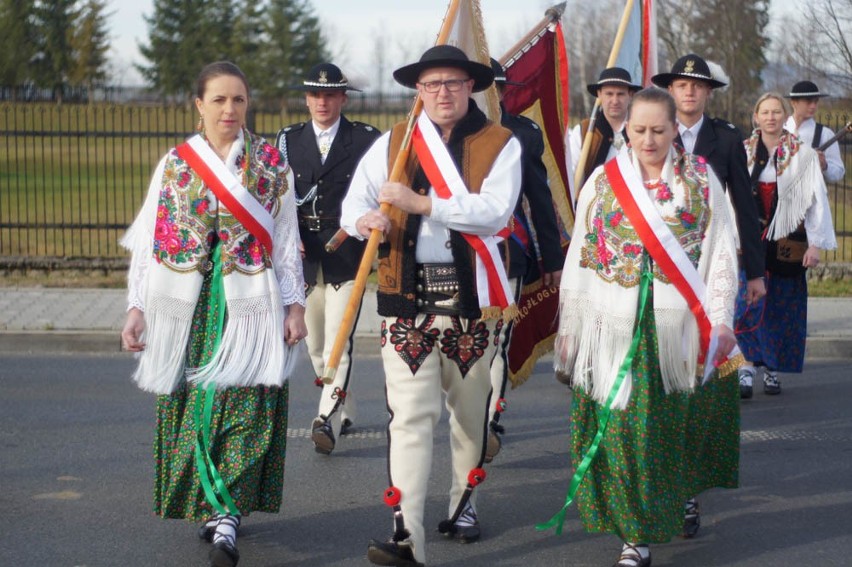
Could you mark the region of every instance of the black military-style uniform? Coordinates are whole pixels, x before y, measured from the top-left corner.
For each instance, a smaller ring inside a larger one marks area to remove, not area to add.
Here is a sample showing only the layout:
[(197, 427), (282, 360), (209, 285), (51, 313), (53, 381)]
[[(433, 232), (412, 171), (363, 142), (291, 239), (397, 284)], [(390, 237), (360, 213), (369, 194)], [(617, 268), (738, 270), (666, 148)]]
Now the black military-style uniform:
[[(547, 172), (541, 157), (544, 150), (544, 144), (540, 127), (532, 120), (523, 116), (509, 114), (503, 110), (501, 124), (512, 131), (521, 144), (522, 150), (522, 195), (529, 203), (529, 209), (541, 252), (544, 272), (552, 272), (561, 270), (564, 262), (556, 216), (548, 183)], [(508, 277), (513, 278), (521, 277), (528, 281), (539, 277), (537, 263), (533, 261), (529, 250), (524, 250), (516, 240), (511, 237), (507, 239), (509, 250)], [(523, 222), (528, 223), (520, 199), (514, 214)]]
[[(297, 201), (305, 200), (298, 208), (300, 234), (305, 250), (303, 263), (305, 283), (311, 286), (316, 284), (318, 269), (322, 267), (323, 279), (326, 283), (336, 284), (354, 279), (366, 242), (353, 238), (347, 239), (334, 253), (325, 251), (324, 245), (340, 228), (340, 206), (347, 192), (352, 173), (365, 152), (381, 134), (375, 127), (358, 122), (351, 122), (341, 114), (339, 127), (324, 164), (321, 159), (313, 127), (310, 121), (291, 125), (279, 131), (276, 140), (276, 144), (293, 170)], [(314, 196), (310, 195), (313, 187), (317, 187)]]
[[(742, 134), (736, 126), (724, 120), (704, 115), (704, 121), (698, 133), (693, 153), (705, 157), (726, 190), (730, 192), (738, 228), (743, 267), (745, 271), (747, 280), (762, 277), (765, 271), (765, 255), (760, 236), (760, 225), (757, 208), (752, 194)], [(678, 143), (683, 144), (678, 135)]]
[[(521, 193), (514, 214), (514, 222), (524, 223), (529, 233), (529, 221), (526, 217), (522, 203), (523, 197), (527, 199), (532, 222), (542, 258), (542, 269), (548, 273), (562, 270), (564, 261), (556, 215), (548, 182), (547, 172), (542, 159), (544, 144), (541, 129), (534, 121), (524, 116), (509, 114), (501, 104), (502, 115), (501, 124), (510, 130), (522, 146), (521, 161), (522, 172)], [(540, 277), (539, 266), (533, 250), (525, 248), (511, 235), (501, 247), (501, 253), (508, 254), (507, 275), (515, 286), (515, 301), (519, 299), (521, 289), (525, 281), (534, 281)], [(492, 400), (504, 399), (508, 378), (508, 350), (511, 338), (511, 323), (504, 327), (500, 340), (499, 350), (491, 365)], [(499, 423), (501, 413), (497, 409), (497, 405), (493, 402), (489, 408), (490, 428), (487, 458), (493, 458), (501, 442), (497, 434), (503, 433), (503, 428)], [(530, 241), (529, 248), (534, 245)]]
[[(318, 416), (312, 423), (312, 439), (318, 452), (329, 454), (334, 449), (334, 429), (338, 423), (342, 434), (353, 423), (355, 416), (354, 398), (351, 394), (351, 359), (357, 315), (350, 332), (347, 349), (342, 353), (332, 384), (324, 384), (319, 381), (326, 371), (326, 359), (336, 338), (337, 327), (347, 308), (356, 274), (367, 243), (355, 238), (347, 238), (336, 251), (328, 253), (324, 246), (340, 227), (341, 205), (347, 193), (353, 172), (364, 153), (381, 134), (377, 129), (368, 125), (350, 121), (341, 114), (339, 126), (323, 163), (312, 121), (286, 127), (278, 133), (276, 144), (293, 170), (298, 211), (299, 230), (305, 253), (303, 260), (304, 279), (309, 288), (305, 319), (308, 330), (306, 344), (318, 385), (323, 387), (319, 402)], [(318, 69), (331, 73), (338, 68), (322, 63)], [(341, 79), (331, 81), (336, 89)], [(335, 415), (334, 426), (330, 420)]]

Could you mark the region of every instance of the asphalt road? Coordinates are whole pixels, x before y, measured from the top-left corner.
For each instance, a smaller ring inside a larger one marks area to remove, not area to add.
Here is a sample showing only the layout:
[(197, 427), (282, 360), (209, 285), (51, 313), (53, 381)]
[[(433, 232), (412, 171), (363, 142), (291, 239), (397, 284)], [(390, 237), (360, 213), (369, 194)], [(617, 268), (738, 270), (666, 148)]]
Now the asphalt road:
[[(154, 397), (137, 390), (128, 379), (134, 362), (129, 356), (3, 356), (0, 360), (0, 566), (205, 566), (208, 546), (195, 537), (196, 526), (187, 522), (157, 519), (151, 512)], [(654, 565), (705, 566), (852, 565), (852, 410), (852, 381), (848, 361), (809, 361), (804, 375), (784, 379), (784, 394), (768, 398), (759, 391), (742, 406), (743, 425), (740, 490), (710, 492), (701, 497), (703, 524), (698, 538), (652, 547)], [(242, 566), (368, 566), (364, 555), (369, 537), (385, 538), (391, 533), (391, 515), (380, 499), (386, 485), (384, 432), (385, 414), (380, 360), (367, 356), (356, 362), (359, 417), (357, 433), (342, 440), (331, 458), (315, 454), (307, 435), (318, 391), (307, 378), (293, 381), (283, 507), (279, 515), (257, 514), (245, 519), (238, 542)], [(562, 504), (568, 480), (568, 391), (553, 379), (544, 361), (529, 382), (509, 395), (504, 450), (490, 467), (487, 481), (478, 489), (484, 540), (469, 546), (443, 540), (436, 532), (429, 535), (427, 553), (429, 566), (610, 566), (620, 545), (614, 536), (584, 533), (572, 507), (562, 536), (537, 532), (533, 524), (548, 519)], [(435, 525), (446, 516), (449, 464), (447, 428), (445, 419), (437, 437), (426, 523)]]

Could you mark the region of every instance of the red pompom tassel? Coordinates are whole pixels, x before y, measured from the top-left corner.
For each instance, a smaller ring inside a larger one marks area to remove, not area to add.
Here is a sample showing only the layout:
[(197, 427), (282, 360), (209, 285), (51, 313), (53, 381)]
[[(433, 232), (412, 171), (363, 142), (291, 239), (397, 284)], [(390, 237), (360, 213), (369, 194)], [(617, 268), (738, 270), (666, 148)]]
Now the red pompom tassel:
[(473, 487), (475, 487), (485, 480), (486, 476), (486, 471), (482, 468), (475, 468), (470, 471), (468, 478), (468, 483)]
[(499, 398), (496, 403), (496, 411), (497, 413), (501, 413), (505, 411), (507, 407), (507, 401), (503, 398)]
[(388, 487), (384, 493), (383, 499), (385, 504), (391, 507), (395, 507), (399, 505), (401, 498), (401, 493), (398, 488), (392, 486)]

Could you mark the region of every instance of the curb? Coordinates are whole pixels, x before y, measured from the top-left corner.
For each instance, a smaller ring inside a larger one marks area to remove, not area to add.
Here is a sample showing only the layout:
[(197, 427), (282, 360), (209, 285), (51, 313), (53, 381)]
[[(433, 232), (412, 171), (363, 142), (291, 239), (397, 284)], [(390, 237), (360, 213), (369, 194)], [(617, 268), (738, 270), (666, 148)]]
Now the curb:
[[(55, 354), (102, 354), (111, 355), (120, 353), (119, 331), (0, 331), (0, 354), (40, 355)], [(852, 359), (852, 336), (816, 336), (807, 338), (806, 347), (806, 359)], [(353, 356), (379, 356), (381, 351), (377, 333), (356, 333)]]

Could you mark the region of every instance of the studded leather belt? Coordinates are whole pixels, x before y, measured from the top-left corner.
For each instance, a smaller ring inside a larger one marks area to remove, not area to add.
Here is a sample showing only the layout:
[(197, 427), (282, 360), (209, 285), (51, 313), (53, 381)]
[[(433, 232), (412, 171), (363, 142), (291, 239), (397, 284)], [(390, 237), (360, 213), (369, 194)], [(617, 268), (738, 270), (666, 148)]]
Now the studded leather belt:
[(336, 217), (325, 217), (305, 215), (299, 214), (298, 219), (299, 226), (311, 232), (318, 232), (323, 230), (340, 228), (340, 220)]
[(459, 285), (455, 265), (447, 263), (433, 264), (417, 264), (416, 281), (416, 305), (418, 312), (442, 315), (459, 315), (459, 300), (458, 293)]

